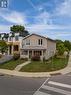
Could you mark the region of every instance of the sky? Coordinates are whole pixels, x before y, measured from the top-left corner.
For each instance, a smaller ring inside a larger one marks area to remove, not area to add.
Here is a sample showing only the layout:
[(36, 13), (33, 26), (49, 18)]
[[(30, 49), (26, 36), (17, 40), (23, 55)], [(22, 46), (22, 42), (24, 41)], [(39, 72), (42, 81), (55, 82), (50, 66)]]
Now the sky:
[(0, 33), (6, 33), (10, 32), (10, 27), (13, 25), (23, 25), (27, 31), (28, 30), (31, 33), (36, 33), (44, 36), (49, 37), (53, 39), (70, 40), (71, 42), (71, 0), (8, 0), (8, 4), (7, 8), (1, 8), (0, 6)]

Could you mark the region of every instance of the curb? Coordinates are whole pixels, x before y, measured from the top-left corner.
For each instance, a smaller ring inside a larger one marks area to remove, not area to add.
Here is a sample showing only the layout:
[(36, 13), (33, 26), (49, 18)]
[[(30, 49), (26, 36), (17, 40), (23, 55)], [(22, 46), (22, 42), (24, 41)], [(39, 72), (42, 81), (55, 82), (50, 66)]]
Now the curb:
[(32, 72), (34, 73), (23, 72), (19, 72), (14, 70), (0, 69), (0, 73), (2, 74), (15, 76), (26, 77), (50, 77), (56, 75), (63, 75), (68, 73), (71, 72), (71, 68), (65, 67), (67, 68), (65, 68), (61, 70), (50, 72), (44, 72), (36, 73)]

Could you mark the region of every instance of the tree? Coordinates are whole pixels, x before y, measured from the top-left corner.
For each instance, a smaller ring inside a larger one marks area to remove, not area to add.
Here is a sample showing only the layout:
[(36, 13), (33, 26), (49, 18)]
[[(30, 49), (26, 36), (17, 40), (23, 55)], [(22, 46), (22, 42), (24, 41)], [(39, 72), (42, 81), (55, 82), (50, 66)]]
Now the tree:
[(58, 55), (63, 55), (64, 51), (67, 51), (68, 50), (66, 46), (65, 48), (64, 42), (62, 40), (58, 40), (57, 38), (56, 43), (56, 48), (58, 52)]
[(25, 31), (25, 27), (20, 25), (12, 25), (14, 26), (10, 27), (10, 30), (14, 33), (20, 33), (20, 36), (25, 36), (29, 35), (29, 33), (26, 29)]
[(63, 45), (63, 41), (62, 40), (58, 40), (57, 38), (56, 43), (56, 48), (58, 49), (59, 44), (61, 44), (62, 43)]
[(67, 40), (65, 40), (64, 43), (65, 46), (68, 50), (69, 52), (71, 49), (71, 43)]
[(15, 33), (19, 32), (23, 32), (25, 29), (25, 27), (20, 25), (12, 25), (14, 26), (10, 27), (10, 30)]
[(57, 51), (58, 49), (58, 54), (61, 55), (63, 55), (65, 50), (66, 50), (66, 49), (63, 43), (60, 43), (58, 46)]
[(70, 42), (67, 40), (64, 41), (60, 40), (56, 40), (56, 47), (58, 51), (58, 54), (61, 55), (65, 52), (63, 51), (68, 51), (68, 53), (71, 49), (71, 42)]
[(2, 54), (7, 51), (8, 46), (7, 45), (5, 41), (0, 41), (0, 51)]
[(23, 31), (25, 32), (20, 32), (20, 36), (26, 37), (25, 36), (29, 35), (29, 32), (26, 30)]

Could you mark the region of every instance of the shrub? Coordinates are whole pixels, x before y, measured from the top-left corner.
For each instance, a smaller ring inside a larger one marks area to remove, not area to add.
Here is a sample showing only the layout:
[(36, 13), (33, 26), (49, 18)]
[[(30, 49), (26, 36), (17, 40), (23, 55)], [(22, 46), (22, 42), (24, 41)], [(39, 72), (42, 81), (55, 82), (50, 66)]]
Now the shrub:
[(40, 61), (40, 56), (34, 56), (30, 59), (33, 61)]
[(16, 60), (20, 58), (20, 54), (18, 53), (14, 53), (13, 55), (13, 59)]
[(0, 54), (0, 59), (2, 56), (2, 54)]

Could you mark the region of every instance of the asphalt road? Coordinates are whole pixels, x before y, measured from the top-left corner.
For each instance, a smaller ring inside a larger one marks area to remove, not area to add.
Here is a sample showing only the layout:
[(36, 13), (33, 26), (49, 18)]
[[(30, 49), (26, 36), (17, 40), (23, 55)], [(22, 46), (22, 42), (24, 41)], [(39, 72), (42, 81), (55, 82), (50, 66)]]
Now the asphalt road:
[(41, 85), (45, 80), (47, 78), (27, 78), (21, 77), (7, 76), (0, 76), (0, 95), (33, 95), (33, 94)]
[(42, 85), (35, 93), (35, 94), (32, 95), (71, 95), (71, 72), (70, 74), (64, 75), (60, 75), (54, 76), (46, 80)]
[(10, 76), (4, 75), (6, 76), (0, 76), (0, 95), (71, 95), (71, 73), (70, 73), (66, 75), (59, 75), (53, 76), (49, 78), (30, 78), (20, 77)]

